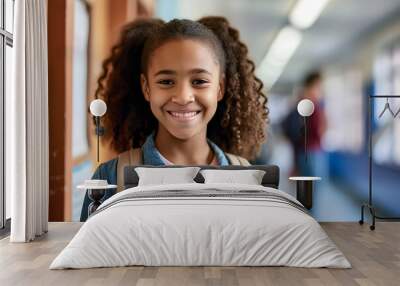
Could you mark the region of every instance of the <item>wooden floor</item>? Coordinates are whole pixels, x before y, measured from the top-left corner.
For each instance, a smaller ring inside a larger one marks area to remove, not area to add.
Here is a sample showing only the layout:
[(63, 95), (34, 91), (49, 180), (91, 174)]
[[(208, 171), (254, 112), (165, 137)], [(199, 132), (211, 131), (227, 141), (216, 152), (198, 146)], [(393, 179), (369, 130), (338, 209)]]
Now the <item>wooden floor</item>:
[(356, 223), (321, 223), (323, 227), (349, 260), (354, 268), (348, 270), (338, 269), (315, 269), (280, 267), (130, 267), (77, 270), (48, 270), (49, 264), (74, 235), (81, 225), (80, 223), (50, 223), (48, 234), (31, 243), (17, 243), (10, 244), (8, 237), (0, 241), (0, 286), (35, 285), (71, 286), (78, 285), (165, 285), (169, 286), (188, 285), (291, 285), (380, 285), (385, 286), (400, 285), (400, 223), (394, 222), (379, 222), (375, 231), (370, 231), (367, 225), (360, 226)]

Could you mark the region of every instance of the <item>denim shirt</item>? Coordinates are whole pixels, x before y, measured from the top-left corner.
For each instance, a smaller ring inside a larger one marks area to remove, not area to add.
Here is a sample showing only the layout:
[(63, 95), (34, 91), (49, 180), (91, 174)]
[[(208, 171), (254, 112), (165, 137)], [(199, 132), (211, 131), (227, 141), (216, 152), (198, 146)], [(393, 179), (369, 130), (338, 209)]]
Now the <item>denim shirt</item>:
[[(154, 141), (154, 132), (147, 137), (145, 143), (141, 146), (143, 157), (143, 164), (146, 165), (161, 166), (165, 165), (159, 154)], [(117, 169), (118, 157), (113, 159), (99, 165), (92, 177), (92, 179), (98, 179), (107, 180), (109, 184), (117, 185)], [(219, 165), (223, 166), (230, 165), (230, 164), (224, 152), (214, 143), (211, 140), (207, 139), (208, 143), (213, 151), (218, 161)], [(88, 214), (88, 207), (91, 201), (88, 196), (88, 193), (86, 192), (82, 208), (81, 213), (80, 221), (86, 221)], [(107, 189), (104, 197), (102, 201), (107, 199), (116, 193), (116, 189)]]

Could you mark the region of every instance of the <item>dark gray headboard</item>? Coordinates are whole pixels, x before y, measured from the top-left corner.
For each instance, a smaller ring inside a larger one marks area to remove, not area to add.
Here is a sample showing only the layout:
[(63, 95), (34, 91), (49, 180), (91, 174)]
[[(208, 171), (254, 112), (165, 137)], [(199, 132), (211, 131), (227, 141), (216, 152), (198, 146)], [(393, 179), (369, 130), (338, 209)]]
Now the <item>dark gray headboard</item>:
[[(279, 185), (279, 167), (275, 165), (264, 165), (240, 166), (233, 165), (225, 166), (216, 166), (206, 165), (204, 166), (197, 166), (203, 169), (213, 169), (230, 170), (253, 169), (263, 170), (266, 172), (262, 180), (262, 186), (270, 187), (278, 189)], [(160, 166), (138, 165), (133, 165), (125, 167), (124, 172), (124, 189), (135, 187), (138, 185), (139, 178), (135, 170), (133, 170), (137, 167), (164, 168), (191, 167), (191, 166), (170, 165), (168, 166)], [(199, 183), (203, 183), (204, 179), (200, 173), (195, 177), (195, 181)]]

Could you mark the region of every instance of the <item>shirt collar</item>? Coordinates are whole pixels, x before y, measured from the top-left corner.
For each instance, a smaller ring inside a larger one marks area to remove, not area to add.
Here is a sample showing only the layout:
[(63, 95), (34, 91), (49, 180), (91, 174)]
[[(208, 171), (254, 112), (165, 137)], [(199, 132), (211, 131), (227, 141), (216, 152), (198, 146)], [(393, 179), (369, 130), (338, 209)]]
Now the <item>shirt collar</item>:
[[(153, 132), (147, 137), (145, 142), (142, 146), (143, 157), (143, 161), (144, 165), (149, 165), (160, 166), (165, 165), (161, 158), (160, 157), (157, 149), (155, 145), (154, 138), (155, 133)], [(219, 164), (219, 165), (224, 166), (229, 165), (229, 163), (226, 157), (224, 152), (213, 142), (211, 140), (207, 139), (207, 140), (215, 155)]]

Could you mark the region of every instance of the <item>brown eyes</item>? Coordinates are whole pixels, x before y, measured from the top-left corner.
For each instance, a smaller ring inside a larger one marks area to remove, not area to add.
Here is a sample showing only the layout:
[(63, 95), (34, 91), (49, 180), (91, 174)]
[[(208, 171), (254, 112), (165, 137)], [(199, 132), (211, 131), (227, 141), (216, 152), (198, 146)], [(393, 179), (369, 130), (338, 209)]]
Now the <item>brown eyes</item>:
[(192, 83), (194, 85), (200, 85), (208, 83), (208, 81), (204, 80), (193, 80)]
[(158, 84), (165, 85), (172, 85), (174, 82), (171, 80), (161, 80), (157, 82)]
[[(157, 84), (164, 86), (171, 86), (176, 83), (172, 80), (166, 79), (162, 80), (157, 81)], [(193, 86), (201, 86), (206, 84), (210, 82), (209, 81), (201, 79), (194, 79), (196, 80), (192, 80), (192, 82), (191, 82)]]

